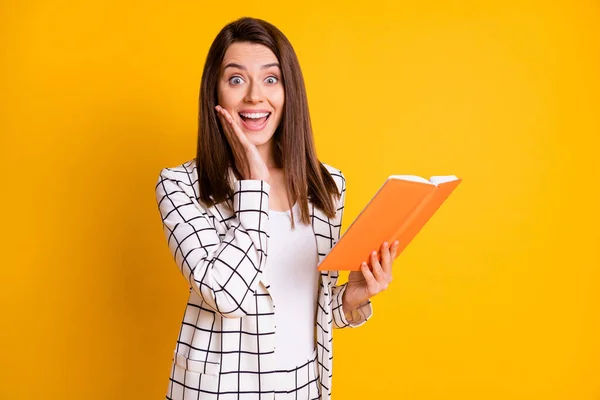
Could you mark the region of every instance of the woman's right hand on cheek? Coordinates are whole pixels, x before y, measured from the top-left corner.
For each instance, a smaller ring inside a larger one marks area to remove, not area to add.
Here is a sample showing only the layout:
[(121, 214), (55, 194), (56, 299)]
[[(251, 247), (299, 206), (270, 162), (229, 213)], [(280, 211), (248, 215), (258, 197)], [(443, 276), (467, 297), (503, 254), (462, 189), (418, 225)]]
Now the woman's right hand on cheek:
[(218, 104), (215, 108), (221, 123), (234, 154), (235, 162), (237, 168), (245, 179), (262, 180), (269, 182), (270, 176), (269, 171), (256, 146), (249, 141), (245, 134), (233, 119), (229, 112)]

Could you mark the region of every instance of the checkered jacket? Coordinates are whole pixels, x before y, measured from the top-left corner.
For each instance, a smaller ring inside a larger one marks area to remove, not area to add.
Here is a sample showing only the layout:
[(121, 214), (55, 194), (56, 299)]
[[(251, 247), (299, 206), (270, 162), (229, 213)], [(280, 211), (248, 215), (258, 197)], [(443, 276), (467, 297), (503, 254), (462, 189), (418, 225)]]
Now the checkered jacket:
[[(208, 207), (199, 201), (197, 172), (194, 159), (175, 167), (162, 169), (155, 188), (157, 201), (168, 246), (179, 269), (189, 284), (190, 292), (173, 357), (169, 386), (177, 384), (199, 395), (199, 399), (273, 399), (274, 334), (274, 318), (275, 306), (269, 293), (269, 283), (263, 273), (269, 251), (269, 198), (270, 186), (263, 180), (238, 180), (230, 173), (234, 191), (232, 213), (221, 203)], [(363, 324), (373, 313), (370, 301), (362, 305), (347, 319), (342, 310), (342, 297), (347, 284), (337, 285), (338, 271), (321, 271), (316, 320), (316, 332), (319, 381), (322, 399), (329, 399), (331, 395), (332, 363), (332, 328), (356, 327)], [(339, 239), (346, 191), (344, 176), (339, 170), (324, 164), (334, 179), (341, 194), (335, 217), (331, 219), (325, 216), (322, 211), (309, 204), (310, 218), (317, 244), (320, 263)], [(172, 391), (168, 391), (167, 398), (180, 399)]]

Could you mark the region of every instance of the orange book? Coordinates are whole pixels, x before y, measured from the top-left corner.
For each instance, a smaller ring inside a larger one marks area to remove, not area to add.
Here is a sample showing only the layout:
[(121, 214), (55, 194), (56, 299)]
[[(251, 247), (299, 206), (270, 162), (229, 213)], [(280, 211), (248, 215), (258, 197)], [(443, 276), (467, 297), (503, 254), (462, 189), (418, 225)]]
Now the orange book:
[(453, 175), (445, 176), (433, 176), (428, 180), (424, 178), (412, 175), (392, 175), (384, 183), (372, 199), (349, 227), (322, 262), (318, 265), (318, 270), (360, 270), (361, 262), (365, 261), (370, 265), (370, 253), (375, 250), (380, 260), (379, 249), (386, 240), (390, 245), (396, 240), (400, 241), (396, 256), (400, 254), (423, 227), (462, 180)]

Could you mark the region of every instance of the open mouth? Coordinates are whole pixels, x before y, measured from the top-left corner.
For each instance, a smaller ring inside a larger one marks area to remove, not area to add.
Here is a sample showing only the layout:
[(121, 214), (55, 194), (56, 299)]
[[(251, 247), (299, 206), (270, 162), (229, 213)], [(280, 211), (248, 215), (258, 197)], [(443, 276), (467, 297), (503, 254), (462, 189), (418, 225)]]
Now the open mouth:
[(238, 113), (241, 119), (243, 124), (247, 129), (252, 130), (259, 130), (263, 129), (271, 115), (271, 112), (264, 112), (260, 113)]

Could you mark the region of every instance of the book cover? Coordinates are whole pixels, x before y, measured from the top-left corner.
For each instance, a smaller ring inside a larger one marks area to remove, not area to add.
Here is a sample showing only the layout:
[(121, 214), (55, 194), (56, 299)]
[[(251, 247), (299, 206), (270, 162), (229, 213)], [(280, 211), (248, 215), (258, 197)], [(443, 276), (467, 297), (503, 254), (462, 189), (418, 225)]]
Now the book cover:
[(372, 251), (379, 251), (382, 243), (386, 241), (391, 244), (396, 240), (400, 241), (396, 256), (400, 255), (403, 251), (453, 191), (463, 180), (454, 176), (434, 176), (428, 179), (410, 175), (393, 175), (388, 178), (372, 199), (349, 227), (318, 267), (319, 270), (359, 270), (363, 260), (369, 263), (369, 256)]

